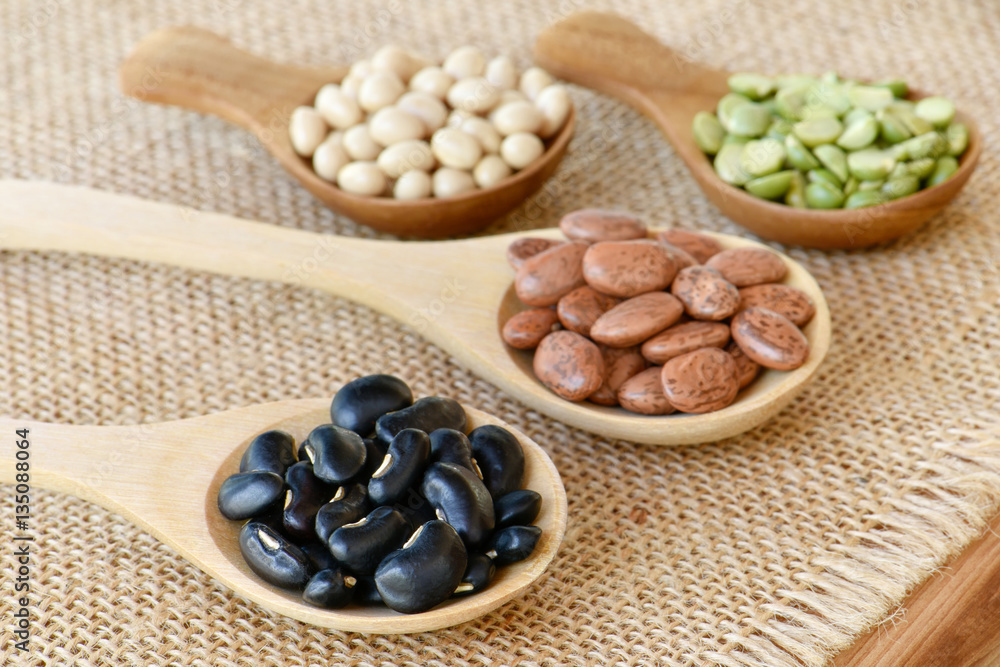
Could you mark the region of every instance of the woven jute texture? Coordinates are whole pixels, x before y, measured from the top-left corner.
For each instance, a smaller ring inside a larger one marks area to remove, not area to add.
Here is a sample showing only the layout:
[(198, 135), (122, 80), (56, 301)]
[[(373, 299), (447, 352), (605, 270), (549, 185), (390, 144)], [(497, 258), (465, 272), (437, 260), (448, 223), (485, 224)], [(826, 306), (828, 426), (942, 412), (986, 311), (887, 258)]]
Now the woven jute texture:
[[(834, 343), (817, 381), (773, 421), (741, 436), (708, 446), (666, 448), (602, 439), (537, 414), (472, 374), (412, 330), (365, 307), (314, 291), (130, 262), (52, 253), (0, 252), (0, 414), (17, 418), (77, 424), (124, 424), (177, 419), (278, 399), (327, 396), (353, 377), (374, 372), (398, 373), (420, 394), (444, 394), (497, 415), (538, 440), (561, 470), (569, 498), (569, 527), (562, 547), (547, 573), (524, 596), (477, 620), (444, 631), (408, 636), (367, 636), (320, 629), (268, 613), (222, 586), (144, 532), (104, 509), (62, 494), (35, 493), (32, 653), (18, 656), (11, 646), (13, 548), (0, 548), (4, 587), (0, 608), (3, 665), (634, 665), (817, 666), (889, 614), (908, 591), (977, 535), (1000, 504), (1000, 445), (997, 441), (1000, 242), (997, 233), (1000, 183), (995, 150), (1000, 102), (1000, 14), (993, 2), (902, 0), (772, 3), (761, 0), (484, 2), (413, 0), (160, 0), (4, 0), (0, 5), (0, 176), (74, 183), (297, 228), (347, 235), (376, 235), (318, 205), (240, 130), (199, 114), (124, 100), (116, 86), (116, 66), (145, 33), (167, 25), (196, 24), (230, 36), (238, 45), (277, 60), (313, 64), (345, 63), (393, 41), (441, 58), (454, 46), (470, 42), (528, 65), (533, 39), (544, 26), (583, 6), (617, 10), (691, 58), (724, 68), (777, 72), (838, 70), (853, 77), (905, 76), (914, 86), (948, 95), (980, 123), (986, 140), (981, 166), (960, 198), (922, 230), (886, 247), (854, 252), (787, 251), (817, 276), (833, 310)], [(657, 129), (619, 102), (573, 86), (581, 122), (569, 156), (544, 192), (488, 232), (554, 225), (563, 212), (583, 206), (625, 207), (649, 222), (746, 234), (709, 205)], [(13, 502), (0, 502), (0, 527), (13, 531)]]

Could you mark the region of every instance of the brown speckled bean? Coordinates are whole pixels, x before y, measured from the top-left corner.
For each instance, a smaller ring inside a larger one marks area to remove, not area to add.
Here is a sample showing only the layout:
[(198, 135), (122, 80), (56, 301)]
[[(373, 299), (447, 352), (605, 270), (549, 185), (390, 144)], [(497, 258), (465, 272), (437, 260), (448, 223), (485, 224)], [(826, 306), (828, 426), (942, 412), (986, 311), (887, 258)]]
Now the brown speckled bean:
[(747, 356), (764, 367), (780, 370), (793, 370), (804, 364), (809, 355), (809, 343), (797, 326), (785, 317), (773, 311), (758, 307), (751, 307), (737, 314), (731, 324), (733, 338)]
[(662, 364), (675, 357), (706, 347), (724, 347), (730, 338), (730, 328), (728, 324), (717, 322), (694, 321), (675, 325), (646, 341), (641, 348), (642, 355), (651, 362), (657, 364)]
[(557, 309), (559, 320), (565, 328), (585, 336), (590, 336), (592, 325), (606, 312), (618, 304), (620, 299), (599, 293), (591, 287), (584, 285), (563, 296), (559, 301)]
[(651, 240), (635, 240), (616, 242), (599, 242), (589, 247), (583, 259), (583, 273), (587, 284), (603, 294), (627, 298), (648, 292), (662, 290), (670, 284), (677, 272), (677, 265), (671, 254), (658, 243)]
[(529, 309), (516, 314), (507, 321), (502, 330), (502, 337), (506, 343), (517, 349), (532, 349), (538, 346), (542, 339), (552, 331), (554, 326), (559, 322), (555, 309), (550, 307)]
[(787, 273), (787, 266), (781, 258), (774, 252), (761, 248), (744, 247), (725, 250), (713, 256), (706, 262), (706, 266), (713, 268), (720, 272), (726, 280), (738, 287), (745, 287), (758, 284), (780, 282)]
[(668, 229), (658, 233), (657, 239), (675, 246), (685, 251), (702, 264), (706, 262), (714, 255), (722, 251), (723, 247), (718, 241), (706, 235), (691, 231), (680, 229)]
[(519, 299), (527, 305), (541, 307), (555, 305), (561, 297), (584, 284), (581, 261), (590, 246), (582, 242), (572, 242), (553, 247), (527, 259), (517, 271), (515, 282), (515, 290)]
[(672, 283), (671, 291), (684, 305), (686, 312), (695, 319), (717, 321), (730, 317), (737, 311), (740, 301), (739, 291), (716, 270), (705, 266), (693, 266), (681, 270)]
[(618, 405), (617, 393), (622, 384), (646, 368), (646, 362), (636, 347), (622, 348), (613, 348), (605, 346), (600, 346), (605, 366), (605, 378), (600, 388), (587, 399), (594, 403), (611, 406)]
[(661, 240), (660, 245), (668, 250), (672, 255), (679, 270), (692, 266), (700, 265), (699, 261), (686, 251), (676, 246)]
[(732, 403), (739, 390), (736, 363), (730, 354), (718, 348), (703, 348), (672, 359), (664, 364), (661, 375), (663, 390), (669, 402), (678, 410), (689, 413), (705, 413), (723, 409)]
[(663, 371), (658, 365), (644, 371), (632, 377), (619, 388), (618, 395), (618, 402), (625, 409), (636, 413), (650, 415), (665, 415), (673, 413), (677, 410), (670, 402), (664, 393), (661, 376)]
[(736, 364), (740, 390), (749, 385), (758, 375), (761, 369), (760, 365), (748, 357), (746, 355), (735, 341), (731, 341), (724, 349), (732, 355)]
[(572, 401), (582, 401), (595, 392), (603, 383), (605, 372), (603, 358), (597, 345), (579, 334), (569, 331), (558, 331), (550, 334), (543, 339), (536, 350), (533, 361), (533, 367), (536, 377), (551, 390), (562, 398)]
[(506, 255), (508, 263), (516, 270), (528, 259), (548, 249), (565, 244), (560, 240), (529, 237), (514, 240), (507, 248)]
[(620, 241), (647, 238), (646, 228), (638, 218), (624, 211), (597, 209), (581, 209), (565, 215), (560, 221), (559, 226), (564, 235), (569, 239), (585, 241), (591, 243), (603, 241)]
[(612, 347), (629, 347), (639, 344), (675, 323), (684, 312), (683, 306), (677, 298), (667, 292), (650, 292), (626, 300), (605, 313), (591, 327), (590, 335), (596, 341)]
[(815, 306), (809, 296), (803, 291), (788, 285), (767, 283), (743, 288), (739, 290), (741, 298), (740, 311), (752, 307), (762, 307), (778, 313), (784, 316), (800, 327), (808, 323), (815, 314)]

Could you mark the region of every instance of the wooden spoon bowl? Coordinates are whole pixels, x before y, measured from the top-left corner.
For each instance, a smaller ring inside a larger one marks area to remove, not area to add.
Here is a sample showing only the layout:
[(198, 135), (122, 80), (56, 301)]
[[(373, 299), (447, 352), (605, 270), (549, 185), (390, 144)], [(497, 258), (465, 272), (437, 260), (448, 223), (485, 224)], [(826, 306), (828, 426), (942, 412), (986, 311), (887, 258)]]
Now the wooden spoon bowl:
[(535, 46), (535, 61), (555, 76), (619, 98), (648, 116), (662, 131), (707, 197), (728, 217), (762, 237), (782, 243), (824, 249), (859, 248), (892, 240), (919, 227), (957, 196), (975, 169), (982, 149), (982, 138), (974, 122), (966, 115), (958, 113), (956, 118), (969, 127), (969, 144), (956, 173), (941, 184), (879, 206), (850, 210), (802, 210), (761, 199), (722, 181), (715, 173), (711, 162), (695, 143), (691, 129), (695, 113), (715, 110), (718, 101), (726, 92), (729, 73), (692, 62), (619, 15), (594, 12), (579, 12), (541, 32)]
[[(816, 305), (816, 316), (803, 330), (812, 347), (805, 365), (791, 372), (766, 371), (725, 410), (701, 415), (642, 416), (620, 409), (566, 401), (548, 390), (533, 376), (528, 354), (510, 349), (499, 334), (505, 321), (520, 308), (512, 292), (514, 273), (505, 260), (506, 247), (515, 239), (526, 236), (559, 237), (559, 229), (550, 229), (443, 242), (370, 241), (313, 233), (207, 213), (185, 218), (173, 206), (76, 187), (17, 181), (0, 181), (0, 232), (6, 249), (59, 250), (158, 262), (181, 267), (313, 287), (367, 305), (399, 320), (455, 356), (462, 364), (531, 407), (564, 422), (606, 436), (650, 444), (675, 445), (715, 441), (744, 432), (777, 414), (813, 379), (829, 347), (831, 331), (829, 308), (817, 283), (802, 266), (782, 254), (789, 271), (785, 282), (806, 292)], [(726, 247), (761, 246), (751, 240), (712, 233)]]
[(235, 48), (227, 39), (203, 29), (188, 26), (157, 30), (144, 38), (120, 67), (120, 86), (126, 95), (145, 101), (171, 105), (215, 115), (250, 131), (293, 177), (329, 208), (349, 218), (385, 233), (423, 238), (439, 238), (476, 232), (514, 209), (537, 190), (554, 173), (566, 151), (574, 131), (576, 116), (573, 109), (559, 133), (547, 141), (545, 153), (529, 166), (492, 187), (444, 199), (433, 198), (411, 201), (354, 195), (317, 176), (309, 161), (294, 153), (287, 128), (292, 111), (299, 106), (310, 105), (322, 85), (343, 80), (348, 67), (299, 67), (276, 63)]
[[(450, 600), (426, 612), (406, 616), (384, 607), (351, 606), (337, 610), (323, 610), (305, 604), (297, 594), (268, 585), (250, 570), (239, 551), (238, 535), (242, 522), (229, 521), (219, 513), (216, 500), (219, 487), (228, 476), (237, 472), (243, 451), (255, 434), (275, 428), (287, 431), (300, 442), (314, 426), (329, 422), (329, 400), (297, 400), (250, 406), (182, 421), (132, 426), (71, 426), (0, 419), (9, 436), (0, 445), (5, 460), (14, 461), (17, 450), (14, 432), (26, 428), (31, 448), (32, 486), (66, 493), (97, 503), (135, 523), (224, 585), (268, 610), (318, 626), (365, 633), (396, 634), (435, 630), (472, 620), (523, 594), (550, 564), (566, 531), (567, 501), (560, 475), (546, 453), (533, 441), (500, 420), (477, 410), (466, 408), (470, 428), (485, 424), (501, 425), (517, 437), (526, 453), (525, 486), (542, 494), (542, 508), (535, 524), (544, 531), (534, 552), (527, 560), (500, 568), (490, 586), (478, 594)], [(0, 467), (0, 483), (15, 484), (14, 466)]]

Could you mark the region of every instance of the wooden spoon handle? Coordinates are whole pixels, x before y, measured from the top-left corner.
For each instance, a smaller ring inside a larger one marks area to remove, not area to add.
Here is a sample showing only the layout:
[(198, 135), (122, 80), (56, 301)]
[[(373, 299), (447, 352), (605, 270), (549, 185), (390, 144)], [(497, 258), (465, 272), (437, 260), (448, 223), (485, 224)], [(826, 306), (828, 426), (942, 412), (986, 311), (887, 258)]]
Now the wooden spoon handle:
[[(209, 31), (190, 26), (159, 29), (143, 39), (120, 67), (120, 85), (125, 94), (142, 100), (178, 106), (219, 116), (257, 134), (269, 132), (279, 135), (287, 133), (288, 117), (295, 106), (309, 103), (322, 84), (341, 80), (347, 68), (311, 68), (278, 64), (236, 48), (226, 39)], [(265, 144), (271, 141), (270, 135), (261, 137)]]

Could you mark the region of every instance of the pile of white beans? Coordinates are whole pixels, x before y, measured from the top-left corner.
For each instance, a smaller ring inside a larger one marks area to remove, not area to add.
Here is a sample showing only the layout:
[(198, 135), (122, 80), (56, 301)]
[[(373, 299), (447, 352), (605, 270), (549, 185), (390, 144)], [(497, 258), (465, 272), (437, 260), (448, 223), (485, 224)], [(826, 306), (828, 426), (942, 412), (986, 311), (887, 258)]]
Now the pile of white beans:
[(289, 129), (292, 146), (301, 157), (310, 159), (317, 175), (348, 192), (365, 196), (390, 196), (400, 200), (455, 196), (479, 188), (489, 188), (538, 159), (546, 149), (542, 141), (555, 135), (564, 125), (572, 107), (568, 91), (545, 71), (533, 66), (519, 75), (511, 58), (502, 55), (487, 61), (483, 53), (474, 46), (459, 46), (438, 67), (420, 56), (391, 45), (381, 48), (368, 60), (357, 61), (341, 83), (322, 86), (312, 106), (297, 107), (291, 115)]

